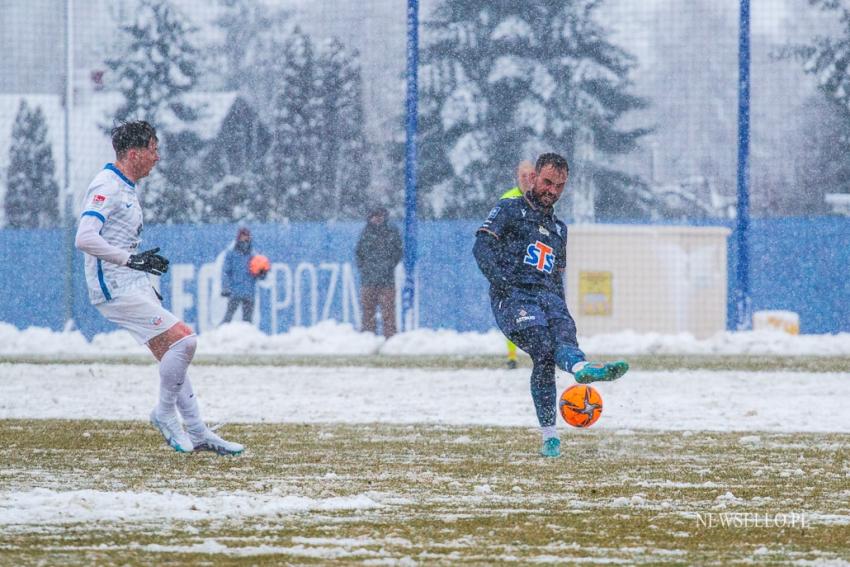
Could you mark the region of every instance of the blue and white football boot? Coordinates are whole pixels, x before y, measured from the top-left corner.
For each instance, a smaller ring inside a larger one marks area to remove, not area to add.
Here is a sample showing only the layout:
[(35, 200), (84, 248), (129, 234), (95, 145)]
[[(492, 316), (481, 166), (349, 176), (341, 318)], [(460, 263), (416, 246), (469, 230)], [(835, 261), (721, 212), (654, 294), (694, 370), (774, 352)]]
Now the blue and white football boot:
[(176, 411), (169, 415), (160, 416), (156, 408), (150, 413), (150, 423), (161, 433), (167, 444), (173, 448), (178, 452), (188, 453), (193, 451), (193, 442), (183, 428)]
[(207, 427), (201, 434), (190, 433), (194, 451), (211, 451), (221, 455), (240, 455), (244, 450), (244, 446), (238, 443), (227, 441), (223, 439)]

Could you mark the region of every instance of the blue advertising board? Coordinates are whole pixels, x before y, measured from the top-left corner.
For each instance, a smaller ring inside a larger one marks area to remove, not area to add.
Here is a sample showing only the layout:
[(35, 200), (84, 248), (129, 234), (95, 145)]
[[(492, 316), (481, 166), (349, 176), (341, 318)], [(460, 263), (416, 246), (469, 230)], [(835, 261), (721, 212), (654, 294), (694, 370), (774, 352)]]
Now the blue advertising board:
[[(850, 332), (850, 279), (846, 276), (850, 262), (850, 219), (827, 217), (810, 219), (755, 219), (750, 226), (750, 277), (753, 308), (791, 310), (800, 314), (802, 333)], [(343, 222), (252, 225), (256, 250), (270, 258), (273, 270), (259, 285), (255, 322), (266, 333), (280, 333), (295, 325), (308, 326), (329, 318), (360, 326), (359, 279), (354, 261), (354, 248), (363, 223)], [(489, 307), (486, 282), (478, 270), (471, 253), (477, 221), (421, 221), (419, 231), (414, 318), (418, 327), (454, 329), (460, 331), (485, 331), (495, 326)], [(223, 316), (226, 302), (220, 295), (220, 268), (224, 253), (235, 239), (236, 225), (146, 226), (142, 248), (159, 246), (171, 261), (171, 268), (161, 282), (165, 305), (200, 333), (217, 325)], [(61, 230), (0, 229), (0, 260), (5, 268), (0, 273), (0, 320), (22, 328), (37, 326), (59, 330), (64, 327), (65, 241)], [(82, 254), (75, 252), (73, 320), (86, 337), (115, 329), (88, 302), (82, 267)], [(736, 259), (736, 238), (729, 238), (728, 266), (730, 286), (728, 313), (733, 314)], [(397, 300), (400, 305), (403, 267), (397, 267)]]

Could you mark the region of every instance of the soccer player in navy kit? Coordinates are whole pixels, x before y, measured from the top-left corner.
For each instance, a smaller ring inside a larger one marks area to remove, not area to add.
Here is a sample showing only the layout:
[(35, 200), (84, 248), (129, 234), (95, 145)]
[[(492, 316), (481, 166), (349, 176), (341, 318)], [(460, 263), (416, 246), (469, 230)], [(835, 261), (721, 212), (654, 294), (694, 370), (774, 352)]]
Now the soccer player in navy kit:
[(567, 226), (554, 215), (553, 207), (563, 192), (569, 172), (567, 160), (556, 153), (545, 153), (537, 159), (531, 189), (521, 198), (500, 200), (477, 232), (473, 252), (480, 269), (490, 283), (491, 306), (497, 323), (502, 332), (532, 358), (531, 391), (542, 434), (541, 455), (548, 457), (559, 457), (560, 443), (555, 425), (557, 396), (555, 374), (555, 366), (572, 373), (578, 383), (615, 380), (627, 372), (628, 364), (624, 361), (607, 363), (587, 362), (576, 340), (576, 325), (566, 306), (563, 273), (566, 268)]

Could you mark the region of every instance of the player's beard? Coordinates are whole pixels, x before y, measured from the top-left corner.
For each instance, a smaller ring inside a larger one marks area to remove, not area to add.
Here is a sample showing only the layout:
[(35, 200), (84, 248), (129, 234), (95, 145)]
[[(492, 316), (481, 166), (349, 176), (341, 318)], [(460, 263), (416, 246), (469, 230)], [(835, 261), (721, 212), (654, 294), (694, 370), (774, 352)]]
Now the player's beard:
[(557, 197), (544, 191), (540, 192), (531, 191), (531, 196), (534, 202), (543, 207), (546, 208), (552, 207), (557, 201)]

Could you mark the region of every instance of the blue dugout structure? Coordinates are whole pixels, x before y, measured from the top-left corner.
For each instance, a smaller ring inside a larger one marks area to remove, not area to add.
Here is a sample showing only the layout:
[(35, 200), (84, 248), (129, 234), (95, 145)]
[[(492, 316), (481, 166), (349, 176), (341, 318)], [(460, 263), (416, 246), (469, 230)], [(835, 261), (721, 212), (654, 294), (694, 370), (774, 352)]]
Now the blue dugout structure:
[[(800, 314), (802, 333), (850, 332), (850, 279), (846, 275), (850, 260), (850, 219), (839, 217), (756, 219), (749, 224), (750, 276), (753, 308), (791, 310)], [(290, 225), (252, 225), (257, 250), (271, 258), (275, 271), (260, 285), (257, 322), (264, 332), (283, 332), (295, 325), (308, 326), (328, 318), (359, 325), (359, 285), (352, 252), (363, 223), (294, 223)], [(495, 327), (487, 298), (487, 285), (470, 254), (478, 221), (421, 221), (419, 231), (415, 316), (418, 327), (482, 331)], [(65, 323), (65, 240), (62, 229), (48, 230), (0, 229), (0, 260), (5, 268), (0, 273), (0, 320), (22, 328), (37, 326), (61, 330)], [(181, 226), (147, 226), (143, 247), (160, 246), (172, 261), (172, 268), (161, 282), (166, 305), (201, 332), (219, 322), (225, 304), (218, 294), (220, 257), (235, 238), (236, 225)], [(75, 324), (87, 337), (116, 328), (104, 321), (87, 300), (80, 253), (76, 253), (73, 278), (74, 285), (73, 308)], [(729, 239), (727, 328), (734, 329), (736, 309), (734, 287), (738, 262), (735, 234)], [(400, 267), (397, 282), (404, 277)]]

